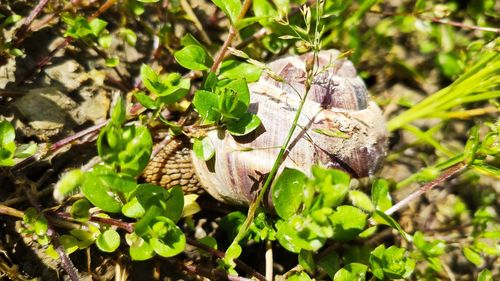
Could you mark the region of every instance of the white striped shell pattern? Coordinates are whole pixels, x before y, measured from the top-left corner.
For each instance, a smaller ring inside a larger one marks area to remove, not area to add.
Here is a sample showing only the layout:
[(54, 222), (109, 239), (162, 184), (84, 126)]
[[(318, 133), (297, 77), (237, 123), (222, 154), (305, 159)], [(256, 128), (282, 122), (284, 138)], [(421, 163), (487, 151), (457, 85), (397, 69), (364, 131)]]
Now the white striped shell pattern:
[[(281, 167), (296, 168), (309, 175), (311, 166), (317, 164), (346, 171), (356, 178), (369, 177), (378, 171), (386, 154), (387, 133), (384, 118), (380, 109), (369, 97), (366, 87), (349, 60), (338, 57), (342, 54), (336, 50), (327, 50), (319, 52), (313, 81), (283, 163)], [(262, 121), (261, 126), (250, 134), (240, 137), (233, 137), (222, 129), (210, 131), (207, 136), (215, 147), (215, 157), (206, 162), (192, 156), (193, 165), (201, 185), (214, 197), (220, 201), (232, 204), (247, 205), (252, 201), (272, 166), (291, 126), (298, 106), (305, 94), (306, 62), (312, 61), (313, 53), (309, 53), (299, 56), (286, 56), (271, 62), (266, 66), (285, 80), (281, 82), (264, 73), (258, 81), (249, 85), (251, 100), (249, 111), (257, 115)]]

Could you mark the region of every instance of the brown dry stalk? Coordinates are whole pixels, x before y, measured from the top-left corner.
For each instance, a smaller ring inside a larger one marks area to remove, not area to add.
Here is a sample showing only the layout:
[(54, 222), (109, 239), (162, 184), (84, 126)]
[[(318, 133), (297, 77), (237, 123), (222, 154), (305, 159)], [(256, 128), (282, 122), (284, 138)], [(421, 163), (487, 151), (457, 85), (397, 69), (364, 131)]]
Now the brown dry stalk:
[[(216, 72), (220, 64), (224, 58), (226, 52), (232, 41), (237, 33), (237, 30), (235, 26), (236, 23), (232, 23), (230, 27), (228, 36), (222, 46), (219, 52), (214, 60), (214, 62), (211, 68), (210, 69), (211, 72)], [(235, 21), (237, 22), (239, 20), (243, 19), (245, 15), (249, 8), (252, 1), (250, 0), (245, 0), (241, 9)]]
[(384, 212), (385, 214), (390, 215), (409, 204), (412, 201), (419, 197), (426, 192), (449, 179), (457, 175), (461, 172), (465, 170), (467, 166), (465, 163), (461, 162), (452, 166), (444, 171), (439, 177), (428, 183), (424, 185), (416, 191), (412, 193), (400, 201)]

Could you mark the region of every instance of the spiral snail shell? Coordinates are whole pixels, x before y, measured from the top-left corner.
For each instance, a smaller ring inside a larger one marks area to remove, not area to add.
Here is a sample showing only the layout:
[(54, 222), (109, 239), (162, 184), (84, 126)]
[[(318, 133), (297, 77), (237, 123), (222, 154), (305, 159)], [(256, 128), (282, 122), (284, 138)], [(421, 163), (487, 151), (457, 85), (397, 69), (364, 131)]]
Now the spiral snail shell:
[[(319, 52), (313, 81), (295, 130), (281, 166), (298, 169), (309, 175), (311, 165), (317, 164), (346, 171), (356, 178), (372, 176), (379, 169), (386, 154), (387, 133), (384, 118), (380, 109), (375, 102), (370, 101), (365, 84), (358, 76), (352, 63), (344, 58), (339, 58), (340, 52), (336, 50), (326, 50)], [(281, 82), (264, 73), (258, 81), (249, 85), (251, 96), (249, 111), (257, 115), (261, 120), (261, 126), (248, 135), (236, 137), (221, 129), (210, 131), (207, 135), (215, 148), (215, 157), (208, 161), (200, 160), (193, 155), (191, 159), (194, 170), (201, 186), (217, 200), (232, 204), (247, 205), (252, 201), (273, 164), (293, 122), (298, 107), (306, 91), (306, 62), (311, 62), (314, 54), (308, 53), (303, 55), (283, 57), (269, 63), (267, 67), (282, 78)]]

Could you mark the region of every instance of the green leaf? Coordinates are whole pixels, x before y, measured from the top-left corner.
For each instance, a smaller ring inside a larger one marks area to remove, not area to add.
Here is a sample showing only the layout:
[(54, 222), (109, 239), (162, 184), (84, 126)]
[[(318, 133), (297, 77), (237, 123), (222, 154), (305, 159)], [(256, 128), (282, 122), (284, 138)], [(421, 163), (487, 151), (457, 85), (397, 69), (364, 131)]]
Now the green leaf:
[(241, 78), (245, 79), (248, 83), (257, 81), (259, 79), (262, 72), (262, 69), (252, 64), (247, 63), (236, 60), (225, 60), (221, 65), (219, 78), (222, 79), (241, 79)]
[(248, 134), (256, 129), (260, 126), (261, 122), (257, 115), (248, 112), (238, 119), (234, 121), (228, 121), (226, 124), (227, 129), (231, 135), (238, 136), (242, 136)]
[(446, 53), (440, 52), (437, 57), (437, 61), (444, 75), (448, 77), (454, 77), (461, 74), (463, 69), (461, 63), (460, 65), (459, 59), (455, 54), (451, 53)]
[(240, 0), (211, 0), (214, 4), (222, 10), (226, 16), (228, 16), (232, 24), (235, 24), (237, 20), (238, 15), (242, 7), (241, 4)]
[(194, 142), (193, 146), (193, 150), (197, 158), (207, 161), (211, 159), (215, 154), (215, 148), (212, 143), (212, 142), (209, 137), (205, 137), (201, 139), (195, 139)]
[(98, 151), (99, 155), (104, 162), (108, 164), (112, 164), (120, 166), (121, 171), (131, 176), (138, 176), (148, 164), (152, 149), (152, 139), (148, 129), (142, 125), (129, 125), (122, 128), (118, 127), (112, 122), (102, 129), (97, 140)]
[(89, 22), (89, 25), (93, 35), (96, 37), (99, 37), (100, 33), (104, 30), (107, 25), (107, 22), (98, 18), (95, 18)]
[(302, 271), (300, 272), (294, 272), (285, 280), (290, 281), (309, 281), (314, 280), (310, 278), (310, 277), (306, 272)]
[(21, 16), (17, 14), (13, 13), (13, 14), (7, 17), (2, 24), (3, 26), (7, 26), (11, 24), (15, 23), (22, 19), (22, 16)]
[(161, 86), (161, 85), (159, 81), (159, 77), (157, 73), (149, 66), (145, 64), (142, 64), (140, 71), (140, 75), (142, 82), (147, 89), (151, 92), (157, 95)]
[(331, 137), (346, 139), (350, 139), (350, 135), (339, 130), (340, 129), (333, 128), (331, 129), (313, 129), (313, 131), (319, 134), (320, 134)]
[(125, 235), (127, 243), (130, 245), (129, 252), (132, 259), (133, 260), (135, 260), (140, 261), (149, 259), (153, 257), (154, 255), (154, 251), (152, 247), (142, 238), (140, 237), (135, 233), (130, 233)]
[(49, 245), (45, 251), (46, 254), (50, 257), (55, 260), (58, 260), (60, 258), (58, 253), (57, 252), (54, 248), (53, 245)]
[(174, 53), (174, 57), (179, 64), (185, 68), (192, 70), (207, 70), (212, 65), (213, 61), (209, 54), (207, 53), (205, 49), (199, 46), (195, 45), (189, 45)]
[(114, 151), (118, 153), (118, 164), (121, 168), (121, 172), (126, 173), (131, 176), (137, 176), (142, 173), (142, 172), (149, 162), (152, 150), (153, 144), (151, 135), (146, 126), (140, 125), (131, 125), (123, 128), (123, 139), (126, 143), (123, 151)]
[(299, 263), (304, 269), (310, 273), (314, 273), (316, 269), (316, 264), (315, 264), (313, 252), (304, 250), (301, 250), (298, 257)]
[[(217, 241), (214, 237), (210, 236), (205, 236), (197, 241), (213, 249), (218, 249)], [(206, 252), (201, 249), (197, 249), (201, 252), (205, 254), (210, 254)]]
[(220, 114), (213, 109), (218, 108), (218, 96), (211, 92), (203, 90), (199, 90), (195, 92), (193, 104), (200, 115), (205, 124), (207, 123), (214, 122), (220, 119)]
[(360, 233), (359, 236), (361, 238), (367, 238), (373, 235), (377, 232), (377, 226), (371, 226), (373, 227), (369, 227)]
[(170, 77), (179, 75), (179, 79), (175, 81), (168, 81), (168, 84), (166, 84), (166, 89), (159, 93), (158, 94), (160, 102), (168, 105), (178, 101), (187, 95), (189, 91), (191, 83), (189, 79), (182, 79), (178, 73), (172, 73), (167, 76), (167, 81)]
[(319, 188), (323, 197), (323, 201), (322, 206), (331, 208), (340, 205), (344, 200), (348, 192), (349, 188), (350, 180), (350, 176), (346, 173), (342, 171), (334, 169), (326, 169), (319, 166), (312, 166), (312, 172), (315, 178), (314, 181), (315, 185)]
[(423, 12), (425, 9), (425, 5), (426, 1), (424, 0), (417, 0), (414, 7), (413, 11), (415, 14)]
[(47, 220), (43, 215), (39, 215), (33, 225), (34, 231), (37, 235), (42, 236), (46, 235), (47, 233), (48, 228), (48, 224)]
[(120, 61), (118, 57), (112, 57), (105, 60), (105, 65), (108, 67), (114, 67), (118, 66), (118, 65)]
[(150, 225), (154, 223), (157, 217), (161, 216), (164, 212), (164, 210), (160, 209), (162, 208), (155, 205), (153, 205), (147, 209), (146, 212), (142, 218), (135, 224), (134, 231), (136, 234), (142, 237), (147, 237), (148, 234), (150, 230)]
[(120, 36), (131, 46), (135, 46), (137, 40), (137, 36), (135, 32), (133, 30), (126, 28), (121, 28), (120, 31)]
[(380, 211), (376, 210), (373, 214), (372, 218), (377, 222), (383, 224), (390, 226), (398, 231), (401, 235), (406, 241), (411, 242), (411, 236), (407, 234), (397, 222), (390, 216)]
[(148, 109), (152, 109), (153, 110), (158, 109), (158, 105), (157, 105), (155, 100), (154, 100), (143, 92), (138, 92), (134, 94), (134, 96), (141, 105)]
[(87, 248), (94, 243), (95, 239), (93, 233), (87, 230), (79, 229), (72, 229), (71, 231), (70, 229), (70, 234), (78, 239), (78, 247), (79, 249), (83, 249)]
[(366, 226), (367, 214), (355, 207), (347, 205), (342, 206), (338, 206), (336, 210), (329, 218), (332, 224), (334, 230), (333, 239), (340, 241), (346, 241), (351, 240), (356, 238), (358, 234), (362, 232)]
[(120, 243), (120, 237), (117, 231), (116, 231), (112, 229), (108, 229), (98, 236), (95, 242), (97, 247), (102, 251), (105, 252), (113, 252), (119, 247)]
[(13, 142), (15, 139), (15, 130), (11, 123), (9, 121), (5, 120), (1, 120), (0, 123), (0, 145), (5, 145), (5, 144)]
[(236, 236), (239, 230), (239, 229), (244, 222), (246, 218), (246, 215), (239, 211), (235, 211), (226, 215), (220, 220), (219, 227), (226, 233), (231, 241)]
[(165, 217), (158, 217), (157, 219), (158, 221), (152, 226), (152, 230), (158, 235), (148, 240), (151, 246), (158, 255), (165, 257), (171, 257), (176, 255), (180, 253), (184, 250), (186, 241), (184, 234), (181, 229), (178, 228), (173, 221)]
[[(99, 45), (104, 48), (107, 49), (109, 49), (110, 48), (113, 41), (113, 37), (109, 34), (105, 34), (107, 35), (103, 35), (99, 36), (98, 41)], [(106, 62), (105, 62), (108, 67), (112, 67), (113, 62), (108, 60), (110, 60), (111, 59), (106, 59)], [(117, 58), (116, 58), (117, 60), (119, 59)], [(115, 63), (118, 64), (118, 62)], [(111, 65), (108, 65), (109, 64)]]
[(242, 249), (240, 245), (238, 244), (234, 244), (234, 243), (230, 245), (226, 251), (224, 259), (226, 261), (231, 261), (237, 258), (241, 255), (242, 251)]
[(276, 22), (273, 19), (279, 16), (278, 12), (276, 10), (270, 2), (271, 1), (265, 0), (254, 0), (253, 2), (252, 0), (253, 9), (255, 16), (259, 18), (262, 18), (259, 22), (262, 26), (267, 27), (271, 27)]
[(338, 271), (336, 273), (333, 279), (335, 281), (363, 281), (365, 280), (366, 272), (368, 268), (366, 265), (358, 263), (350, 263), (345, 266)]
[(493, 281), (493, 276), (491, 272), (487, 269), (484, 269), (479, 273), (477, 281)]
[(184, 195), (181, 185), (176, 185), (178, 186), (175, 186), (169, 190), (169, 197), (165, 205), (165, 210), (167, 211), (166, 216), (167, 217), (175, 223), (179, 221), (182, 216), (184, 204)]
[(425, 254), (425, 256), (432, 257), (437, 257), (445, 253), (446, 243), (442, 240), (436, 239), (430, 242), (426, 241), (423, 233), (419, 231), (418, 231), (414, 233), (413, 238), (413, 242), (416, 248), (417, 248)]
[(37, 149), (37, 145), (34, 143), (30, 143), (32, 144), (25, 144), (19, 145), (16, 149), (15, 154), (14, 152), (14, 157), (19, 158), (26, 158), (35, 154)]
[(126, 118), (126, 108), (125, 101), (121, 98), (123, 97), (119, 96), (113, 109), (111, 113), (111, 121), (116, 124), (120, 125), (124, 123)]
[(479, 266), (483, 264), (484, 263), (484, 259), (481, 257), (480, 253), (476, 252), (476, 251), (469, 247), (464, 247), (463, 249), (463, 253), (464, 255), (469, 261), (477, 266)]
[(94, 171), (92, 171), (85, 174), (83, 180), (81, 188), (83, 194), (94, 206), (98, 207), (104, 211), (112, 213), (117, 213), (121, 211), (122, 203), (118, 195), (110, 190), (114, 181), (108, 177), (99, 174)]
[(74, 237), (71, 235), (61, 235), (59, 238), (59, 240), (61, 244), (64, 248), (68, 254), (70, 254), (78, 250), (78, 240)]
[(158, 214), (167, 217), (176, 223), (181, 218), (184, 204), (184, 195), (180, 186), (176, 186), (168, 190), (152, 184), (144, 183), (146, 184), (139, 184), (135, 190), (128, 197), (132, 199), (128, 203), (123, 206), (122, 211), (123, 214), (129, 217), (135, 218), (139, 218), (145, 215), (146, 211), (155, 206)]
[(321, 267), (328, 275), (331, 279), (333, 279), (335, 275), (335, 274), (340, 268), (340, 258), (336, 252), (334, 251), (329, 251), (319, 257), (319, 259), (317, 262), (319, 267)]
[(28, 225), (33, 224), (36, 220), (38, 216), (37, 210), (32, 207), (30, 207), (24, 211), (23, 218), (23, 222)]
[(384, 245), (382, 244), (372, 251), (370, 255), (369, 261), (372, 272), (378, 279), (387, 280), (383, 278), (397, 279), (401, 279), (409, 277), (413, 271), (415, 266), (415, 261), (408, 257), (408, 253), (405, 248), (401, 248), (394, 246), (392, 246), (386, 249)]
[(155, 3), (161, 1), (159, 0), (136, 0), (143, 3)]
[(216, 87), (219, 82), (219, 80), (217, 76), (218, 75), (213, 72), (208, 72), (203, 83), (203, 89), (206, 90), (210, 92), (214, 92)]
[(304, 192), (304, 188), (308, 177), (300, 171), (295, 169), (285, 168), (284, 170), (278, 178), (272, 188), (272, 199), (277, 213), (281, 218), (286, 220), (296, 214), (302, 202), (302, 197)]
[(71, 216), (76, 219), (81, 220), (87, 220), (89, 217), (89, 210), (91, 206), (88, 200), (84, 199), (79, 199), (72, 204), (70, 211)]
[(122, 207), (121, 212), (126, 216), (132, 218), (140, 218), (144, 215), (146, 211), (142, 204), (140, 203), (138, 198), (134, 197)]
[[(226, 112), (236, 117), (242, 117), (246, 113), (250, 103), (250, 94), (247, 82), (242, 79), (236, 79), (238, 80), (233, 80), (228, 83), (220, 88), (219, 103), (218, 109), (222, 112)], [(221, 105), (226, 103), (229, 98), (234, 99), (234, 102), (231, 102), (230, 110), (224, 110)]]
[(5, 166), (10, 166), (14, 165), (15, 162), (13, 158), (15, 153), (16, 147), (15, 143), (13, 142), (12, 142), (7, 144), (0, 146), (0, 167)]
[(364, 192), (357, 190), (352, 190), (350, 191), (349, 192), (349, 198), (352, 203), (352, 205), (361, 209), (367, 212), (371, 212), (375, 209), (372, 202), (368, 196)]
[(189, 33), (187, 33), (182, 37), (180, 42), (182, 46), (196, 45), (202, 47), (204, 46), (193, 36)]
[(469, 137), (466, 143), (464, 150), (464, 162), (467, 164), (471, 164), (475, 160), (477, 151), (479, 149), (480, 145), (479, 132), (479, 126), (475, 126), (470, 129), (469, 133)]
[(317, 234), (312, 232), (307, 226), (311, 223), (300, 216), (295, 216), (285, 221), (280, 220), (276, 224), (277, 232), (276, 237), (282, 246), (289, 251), (294, 253), (298, 253), (302, 250), (316, 251), (322, 247), (326, 241), (326, 239), (317, 235)]
[(376, 209), (381, 211), (385, 211), (391, 207), (392, 207), (392, 200), (389, 192), (389, 188), (388, 183), (386, 180), (382, 179), (378, 179), (373, 183), (371, 191), (372, 201), (375, 205)]

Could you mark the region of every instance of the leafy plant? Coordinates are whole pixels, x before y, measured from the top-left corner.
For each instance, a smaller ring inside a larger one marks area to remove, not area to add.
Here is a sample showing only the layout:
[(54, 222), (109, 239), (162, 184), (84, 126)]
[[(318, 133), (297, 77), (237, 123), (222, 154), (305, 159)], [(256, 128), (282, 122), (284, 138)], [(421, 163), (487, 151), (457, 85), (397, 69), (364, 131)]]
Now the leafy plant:
[(26, 158), (34, 154), (37, 149), (37, 145), (33, 143), (29, 144), (24, 144), (16, 147), (15, 138), (15, 131), (13, 126), (7, 120), (2, 120), (0, 123), (0, 166), (11, 166), (15, 164), (15, 158)]

